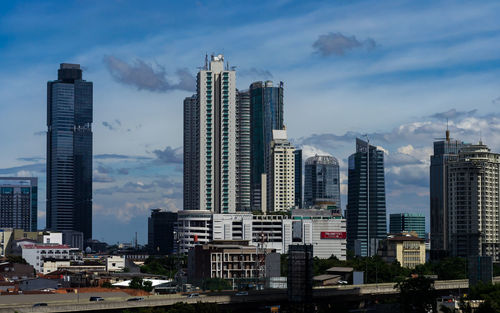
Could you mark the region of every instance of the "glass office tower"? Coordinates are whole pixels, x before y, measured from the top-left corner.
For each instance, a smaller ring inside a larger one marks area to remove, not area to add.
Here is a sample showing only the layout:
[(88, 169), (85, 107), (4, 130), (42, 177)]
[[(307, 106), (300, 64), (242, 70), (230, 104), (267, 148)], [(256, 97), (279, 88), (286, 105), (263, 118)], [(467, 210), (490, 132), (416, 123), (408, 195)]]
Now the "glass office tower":
[(311, 207), (316, 204), (325, 203), (334, 203), (337, 208), (341, 208), (339, 166), (337, 159), (331, 156), (321, 156), (317, 155), (307, 159), (305, 163), (305, 175), (304, 198), (304, 207)]
[(371, 256), (376, 254), (378, 242), (387, 237), (386, 219), (385, 181), (384, 168), (384, 153), (367, 142), (356, 138), (356, 152), (349, 157), (348, 180), (348, 200), (346, 212), (347, 222), (347, 249), (353, 251), (356, 255), (363, 256)]
[(394, 214), (390, 214), (390, 221), (389, 232), (391, 233), (416, 232), (419, 238), (425, 239), (425, 217), (423, 214), (403, 213), (398, 213)]
[(283, 111), (283, 81), (275, 88), (272, 81), (265, 82), (255, 82), (250, 85), (250, 103), (251, 125), (250, 131), (251, 141), (251, 202), (252, 210), (261, 211), (261, 200), (262, 174), (269, 174), (269, 162), (270, 146), (272, 139), (272, 130), (281, 130), (284, 128)]
[(54, 81), (49, 81), (47, 85), (47, 206), (46, 225), (48, 229), (59, 231), (73, 230), (83, 232), (85, 240), (92, 238), (92, 147), (93, 87), (92, 82), (83, 80), (80, 65), (63, 63), (58, 71), (58, 79)]
[(37, 189), (38, 179), (34, 177), (0, 177), (0, 228), (7, 228), (22, 229), (25, 231), (37, 231), (37, 219), (38, 187)]
[(302, 189), (302, 176), (303, 178), (302, 171), (303, 166), (302, 163), (302, 149), (297, 149), (294, 151), (295, 159), (295, 206), (298, 208), (302, 208), (303, 204)]

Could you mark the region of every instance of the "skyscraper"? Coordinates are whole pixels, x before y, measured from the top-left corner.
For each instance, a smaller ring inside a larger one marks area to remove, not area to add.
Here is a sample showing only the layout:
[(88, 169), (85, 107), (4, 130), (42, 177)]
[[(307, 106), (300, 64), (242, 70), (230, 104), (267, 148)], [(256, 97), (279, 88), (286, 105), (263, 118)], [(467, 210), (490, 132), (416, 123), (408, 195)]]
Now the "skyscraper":
[(37, 231), (37, 209), (38, 197), (37, 178), (29, 177), (0, 177), (0, 228), (7, 228), (22, 229), (25, 231)]
[(93, 119), (93, 83), (82, 79), (82, 72), (80, 65), (63, 63), (58, 71), (58, 79), (47, 83), (47, 124), (48, 128), (47, 135), (47, 210), (46, 223), (48, 229), (60, 231), (73, 230), (83, 232), (85, 240), (92, 238), (92, 130), (91, 126)]
[(268, 200), (267, 210), (270, 212), (275, 211), (285, 211), (289, 210), (295, 206), (295, 148), (288, 140), (286, 130), (273, 130), (273, 139), (270, 146), (270, 162), (269, 167), (267, 200)]
[(297, 149), (294, 151), (295, 159), (295, 205), (298, 209), (303, 207), (302, 186), (302, 181), (303, 177), (302, 170), (303, 166), (302, 165), (302, 149)]
[(430, 255), (431, 259), (438, 259), (447, 255), (448, 243), (447, 231), (448, 219), (448, 161), (457, 157), (459, 151), (465, 144), (461, 141), (451, 139), (448, 129), (444, 140), (434, 141), (434, 153), (430, 158), (431, 163), (430, 168), (430, 225), (431, 251)]
[(199, 140), (199, 130), (200, 126), (199, 117), (200, 110), (198, 105), (197, 94), (184, 99), (184, 120), (183, 143), (183, 208), (186, 210), (195, 210), (199, 209), (200, 203), (200, 160), (199, 155), (200, 151)]
[(491, 256), (494, 262), (500, 262), (500, 154), (492, 153), (488, 147), (479, 142), (479, 144), (463, 146), (458, 153), (458, 157), (448, 160), (448, 221), (447, 225), (448, 233), (448, 245), (451, 255), (460, 257), (477, 256)]
[(261, 211), (261, 202), (262, 174), (268, 174), (270, 144), (272, 140), (272, 130), (282, 130), (284, 125), (283, 116), (283, 85), (282, 81), (278, 87), (274, 87), (272, 81), (256, 82), (251, 84), (249, 89), (250, 97), (251, 123), (251, 198), (251, 204), (252, 210)]
[(411, 232), (413, 231), (417, 233), (418, 237), (425, 239), (425, 217), (423, 214), (403, 213), (397, 213), (395, 214), (390, 214), (390, 221), (389, 232), (394, 233)]
[(167, 255), (173, 253), (175, 245), (174, 230), (177, 223), (177, 212), (162, 211), (161, 209), (152, 209), (151, 215), (148, 219), (148, 247), (149, 253), (159, 255)]
[(307, 159), (305, 163), (305, 173), (304, 196), (304, 207), (310, 207), (318, 203), (326, 202), (331, 203), (335, 203), (336, 208), (341, 208), (340, 192), (340, 188), (339, 165), (337, 159), (332, 156), (321, 156), (317, 155)]
[(250, 128), (250, 93), (247, 91), (238, 91), (237, 93), (236, 128), (237, 129), (236, 136), (236, 190), (236, 211), (250, 211), (251, 209), (250, 201), (251, 193), (250, 179), (251, 173), (250, 165), (251, 161)]
[(184, 106), (184, 147), (188, 149), (184, 156), (184, 165), (191, 169), (188, 180), (194, 183), (184, 190), (185, 210), (205, 210), (217, 213), (231, 213), (236, 211), (236, 164), (237, 160), (236, 149), (237, 144), (236, 117), (236, 75), (234, 70), (224, 68), (224, 59), (223, 55), (211, 56), (210, 62), (206, 61), (205, 67), (197, 74), (197, 93), (195, 97), (185, 99)]
[(379, 240), (385, 239), (387, 234), (386, 225), (385, 177), (384, 172), (384, 153), (364, 140), (356, 139), (356, 152), (349, 157), (348, 180), (348, 200), (346, 213), (347, 217), (347, 249), (355, 252), (356, 255), (367, 256), (375, 255), (377, 246)]

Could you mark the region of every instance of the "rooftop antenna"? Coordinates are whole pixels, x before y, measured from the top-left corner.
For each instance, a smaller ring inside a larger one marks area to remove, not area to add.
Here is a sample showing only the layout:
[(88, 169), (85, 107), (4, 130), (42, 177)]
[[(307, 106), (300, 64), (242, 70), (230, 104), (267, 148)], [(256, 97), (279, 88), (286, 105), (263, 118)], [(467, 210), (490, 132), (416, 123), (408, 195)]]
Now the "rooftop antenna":
[(482, 145), (482, 132), (480, 129), (480, 136), (479, 145)]
[(208, 70), (208, 55), (206, 52), (205, 58), (205, 62), (204, 69), (207, 70)]
[(231, 69), (229, 67), (229, 63), (230, 62), (226, 61), (226, 70), (227, 70)]

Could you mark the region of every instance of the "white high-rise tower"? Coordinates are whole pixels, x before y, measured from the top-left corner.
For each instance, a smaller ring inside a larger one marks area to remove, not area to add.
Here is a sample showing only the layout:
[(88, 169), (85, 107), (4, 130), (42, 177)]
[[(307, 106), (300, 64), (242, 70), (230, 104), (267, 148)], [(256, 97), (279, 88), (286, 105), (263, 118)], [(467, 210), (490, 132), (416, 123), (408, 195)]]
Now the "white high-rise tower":
[(206, 61), (205, 67), (199, 71), (197, 78), (197, 105), (189, 105), (190, 110), (196, 110), (196, 114), (185, 116), (184, 131), (192, 131), (197, 134), (189, 137), (196, 140), (195, 148), (184, 154), (184, 166), (188, 165), (191, 168), (196, 168), (195, 175), (200, 184), (193, 184), (184, 190), (185, 203), (188, 203), (188, 207), (184, 207), (185, 210), (205, 210), (217, 213), (231, 213), (236, 212), (236, 78), (235, 71), (224, 66), (224, 59), (222, 55), (212, 56), (210, 62)]

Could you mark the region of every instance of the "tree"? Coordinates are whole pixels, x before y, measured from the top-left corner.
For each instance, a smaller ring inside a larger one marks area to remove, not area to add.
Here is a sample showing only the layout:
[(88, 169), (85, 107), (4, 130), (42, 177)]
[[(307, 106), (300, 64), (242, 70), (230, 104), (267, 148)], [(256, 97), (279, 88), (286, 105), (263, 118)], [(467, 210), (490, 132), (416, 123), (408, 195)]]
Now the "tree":
[(205, 279), (202, 283), (202, 289), (205, 290), (228, 290), (232, 289), (232, 286), (228, 281), (221, 278), (208, 278), (210, 279)]
[(480, 306), (476, 312), (493, 312), (500, 313), (500, 284), (494, 284), (488, 283), (490, 284), (479, 283), (479, 284), (471, 288), (470, 293), (468, 298), (475, 300), (486, 300)]
[(145, 281), (141, 278), (137, 277), (134, 277), (129, 284), (129, 287), (132, 289), (137, 289), (144, 290), (148, 292), (150, 292), (153, 290), (152, 283), (151, 281)]
[(401, 312), (407, 313), (411, 312), (420, 313), (426, 313), (432, 310), (432, 312), (436, 312), (436, 300), (437, 294), (434, 287), (434, 280), (426, 277), (418, 276), (414, 278), (409, 278), (399, 282), (394, 286), (400, 291), (399, 298), (401, 308)]

